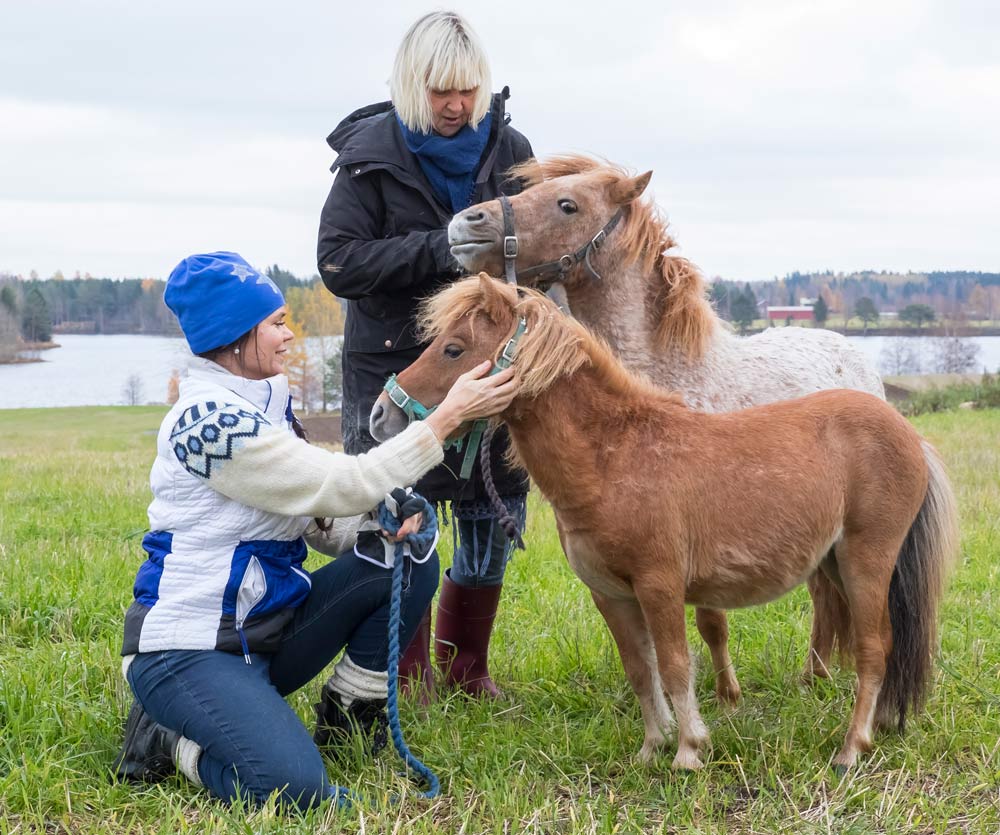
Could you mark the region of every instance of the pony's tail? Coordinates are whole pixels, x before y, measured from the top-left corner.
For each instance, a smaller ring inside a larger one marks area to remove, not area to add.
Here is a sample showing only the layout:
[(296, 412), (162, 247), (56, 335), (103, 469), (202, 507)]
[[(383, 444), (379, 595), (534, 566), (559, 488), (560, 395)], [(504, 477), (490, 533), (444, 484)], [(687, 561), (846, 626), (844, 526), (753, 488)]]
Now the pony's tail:
[(922, 707), (932, 672), (933, 656), (937, 649), (937, 612), (947, 576), (956, 558), (959, 543), (957, 504), (942, 462), (932, 445), (922, 442), (929, 473), (929, 483), (921, 508), (904, 541), (890, 583), (888, 607), (892, 633), (892, 648), (888, 658), (885, 677), (879, 695), (876, 713), (878, 725), (889, 727), (895, 718), (900, 731), (904, 730), (908, 710), (917, 711)]

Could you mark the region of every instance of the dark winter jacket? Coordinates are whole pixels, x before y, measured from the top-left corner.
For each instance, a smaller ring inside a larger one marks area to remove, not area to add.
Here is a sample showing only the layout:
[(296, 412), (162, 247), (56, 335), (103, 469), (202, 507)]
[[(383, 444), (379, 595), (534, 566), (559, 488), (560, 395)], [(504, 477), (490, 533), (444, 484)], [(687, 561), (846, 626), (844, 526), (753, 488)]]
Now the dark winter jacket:
[[(417, 160), (406, 146), (390, 101), (358, 109), (337, 126), (326, 141), (339, 154), (331, 170), (337, 174), (321, 215), (318, 244), (318, 270), (326, 286), (339, 297), (349, 300), (345, 332), (343, 428), (346, 452), (356, 454), (374, 444), (367, 432), (367, 417), (386, 377), (405, 368), (419, 354), (420, 346), (413, 327), (419, 302), (462, 274), (448, 247), (447, 228), (453, 213), (440, 203)], [(491, 134), (481, 159), (472, 196), (472, 204), (521, 191), (521, 183), (506, 176), (508, 168), (533, 156), (528, 140), (507, 124), (505, 106), (508, 90), (493, 97)], [(443, 466), (422, 481), (417, 489), (432, 500), (484, 497), (478, 465), (472, 483), (465, 485), (456, 478), (462, 458), (451, 453)], [(500, 461), (506, 438), (499, 432), (494, 441), (494, 477), (501, 495), (516, 495), (527, 491), (523, 475), (508, 471)]]

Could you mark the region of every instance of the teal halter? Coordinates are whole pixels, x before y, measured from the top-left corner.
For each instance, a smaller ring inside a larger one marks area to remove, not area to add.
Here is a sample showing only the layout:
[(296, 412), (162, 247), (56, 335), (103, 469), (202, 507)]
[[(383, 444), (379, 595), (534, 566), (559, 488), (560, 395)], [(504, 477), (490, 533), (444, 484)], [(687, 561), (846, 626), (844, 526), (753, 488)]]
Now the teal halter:
[[(436, 410), (437, 406), (427, 407), (406, 393), (397, 380), (397, 376), (393, 373), (383, 386), (392, 402), (406, 414), (410, 421), (425, 419)], [(445, 448), (454, 448), (460, 452), (467, 437), (468, 441), (460, 475), (463, 480), (470, 478), (476, 455), (483, 433), (488, 425), (486, 419), (477, 419), (469, 433), (444, 444)], [(522, 317), (490, 372), (490, 377), (511, 366), (515, 358), (518, 342), (527, 330), (526, 318)]]

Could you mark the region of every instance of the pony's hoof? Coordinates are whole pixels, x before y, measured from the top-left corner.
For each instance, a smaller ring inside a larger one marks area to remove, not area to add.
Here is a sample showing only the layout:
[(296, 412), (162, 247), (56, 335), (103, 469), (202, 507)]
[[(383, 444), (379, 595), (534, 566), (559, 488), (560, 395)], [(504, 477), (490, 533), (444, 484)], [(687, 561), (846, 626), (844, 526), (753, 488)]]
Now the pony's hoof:
[(834, 763), (832, 767), (835, 775), (839, 778), (845, 777), (849, 769), (846, 765)]
[(803, 670), (800, 680), (803, 685), (811, 687), (818, 683), (821, 680), (829, 680), (831, 677), (829, 672), (825, 667), (819, 666), (820, 667), (807, 668)]
[(695, 771), (703, 768), (703, 764), (698, 755), (695, 751), (678, 751), (672, 763), (673, 770), (684, 770)]
[(659, 752), (669, 741), (665, 738), (651, 740), (647, 739), (644, 743), (637, 755), (637, 759), (641, 764), (646, 765), (650, 764), (656, 757)]
[(716, 698), (719, 704), (730, 707), (734, 707), (738, 705), (742, 697), (741, 687), (736, 683), (729, 685), (716, 688)]

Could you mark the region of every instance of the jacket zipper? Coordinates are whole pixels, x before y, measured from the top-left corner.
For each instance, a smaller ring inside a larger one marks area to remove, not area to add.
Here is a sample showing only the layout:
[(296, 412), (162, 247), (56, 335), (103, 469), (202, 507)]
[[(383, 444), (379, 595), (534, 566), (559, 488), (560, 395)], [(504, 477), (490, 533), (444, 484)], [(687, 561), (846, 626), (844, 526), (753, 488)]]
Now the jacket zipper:
[(263, 599), (267, 591), (267, 583), (265, 574), (260, 562), (256, 556), (251, 556), (237, 592), (235, 628), (240, 640), (246, 664), (251, 664), (249, 648), (244, 629), (245, 622), (255, 606)]

